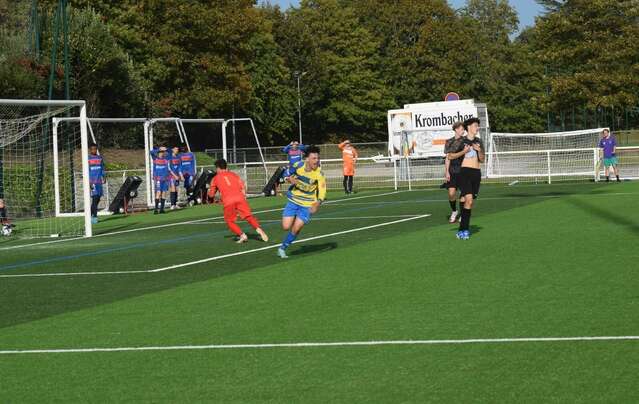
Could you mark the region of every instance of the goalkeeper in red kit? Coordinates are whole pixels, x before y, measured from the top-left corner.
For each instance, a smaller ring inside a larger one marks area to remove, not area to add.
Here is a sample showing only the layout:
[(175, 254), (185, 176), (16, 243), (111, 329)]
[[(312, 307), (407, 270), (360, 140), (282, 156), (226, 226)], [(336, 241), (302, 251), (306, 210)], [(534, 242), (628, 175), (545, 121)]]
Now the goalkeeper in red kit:
[(213, 199), (218, 190), (221, 195), (221, 201), (223, 205), (224, 219), (229, 229), (238, 236), (237, 243), (243, 243), (247, 241), (248, 237), (236, 223), (238, 214), (242, 220), (246, 220), (256, 231), (264, 242), (268, 241), (268, 235), (262, 230), (258, 221), (252, 214), (250, 207), (246, 200), (246, 196), (244, 184), (240, 177), (236, 174), (227, 170), (227, 162), (223, 159), (215, 161), (216, 170), (216, 174), (211, 182), (208, 194), (209, 198)]

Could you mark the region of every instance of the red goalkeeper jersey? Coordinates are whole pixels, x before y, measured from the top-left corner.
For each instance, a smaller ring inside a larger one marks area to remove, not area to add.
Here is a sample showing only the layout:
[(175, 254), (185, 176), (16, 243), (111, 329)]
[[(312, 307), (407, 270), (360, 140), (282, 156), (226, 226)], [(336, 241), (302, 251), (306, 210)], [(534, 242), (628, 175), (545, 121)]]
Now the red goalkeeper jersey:
[(218, 190), (220, 192), (223, 205), (233, 204), (245, 200), (244, 183), (238, 175), (229, 171), (221, 171), (216, 174), (211, 182), (209, 190), (209, 196), (213, 197)]

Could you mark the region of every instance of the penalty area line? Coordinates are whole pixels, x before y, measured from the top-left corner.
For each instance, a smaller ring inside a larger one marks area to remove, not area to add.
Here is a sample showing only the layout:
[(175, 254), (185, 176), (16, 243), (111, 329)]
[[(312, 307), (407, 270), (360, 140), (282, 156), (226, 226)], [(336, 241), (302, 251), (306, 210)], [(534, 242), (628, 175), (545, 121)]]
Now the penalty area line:
[[(119, 271), (91, 272), (71, 272), (20, 274), (14, 274), (0, 275), (0, 278), (17, 278), (40, 277), (67, 276), (98, 275), (121, 275), (151, 273), (158, 273), (205, 263), (267, 250), (277, 248), (281, 245), (278, 243), (258, 248), (210, 257), (202, 259), (149, 270)], [(423, 214), (406, 218), (345, 230), (301, 239), (294, 242), (296, 244), (357, 232), (378, 228), (429, 217), (432, 214)]]
[[(358, 216), (336, 217), (314, 217), (312, 222), (321, 221), (349, 220), (366, 220), (385, 219), (406, 218), (410, 218), (420, 215), (418, 214), (404, 214), (402, 215), (386, 215), (364, 216)], [(225, 224), (225, 221), (212, 221), (214, 222), (198, 223), (192, 223), (193, 225), (212, 224)], [(263, 219), (259, 221), (262, 223), (278, 223), (282, 221), (280, 219), (265, 220)]]
[(571, 342), (604, 341), (639, 341), (639, 336), (579, 336), (575, 337), (534, 337), (512, 338), (490, 338), (456, 339), (408, 340), (351, 341), (331, 342), (311, 342), (242, 344), (183, 345), (122, 347), (71, 348), (49, 349), (26, 349), (0, 350), (0, 355), (35, 354), (89, 353), (103, 352), (158, 351), (191, 350), (263, 349), (268, 348), (312, 348), (335, 347), (370, 346), (435, 345), (484, 344), (534, 343)]
[[(55, 240), (32, 243), (5, 247), (0, 247), (0, 251), (4, 251), (46, 245), (61, 243), (70, 241), (83, 240), (89, 240), (100, 237), (110, 236), (148, 230), (192, 224), (212, 221), (215, 220), (223, 219), (223, 216), (197, 219), (143, 227), (139, 228), (109, 232), (94, 235), (90, 238), (82, 237), (73, 237)], [(323, 204), (334, 204), (345, 201), (371, 198), (397, 194), (409, 191), (403, 190), (395, 191), (378, 194), (342, 198), (330, 201), (327, 201)], [(284, 208), (272, 208), (253, 212), (254, 215), (262, 213), (268, 213), (282, 211)]]

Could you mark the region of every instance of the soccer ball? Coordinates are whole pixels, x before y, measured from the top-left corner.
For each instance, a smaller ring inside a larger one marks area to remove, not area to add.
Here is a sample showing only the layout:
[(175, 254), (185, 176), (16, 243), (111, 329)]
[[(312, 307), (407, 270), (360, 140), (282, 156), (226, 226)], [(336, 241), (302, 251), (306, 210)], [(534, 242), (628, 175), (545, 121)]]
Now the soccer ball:
[(12, 227), (9, 225), (4, 225), (2, 228), (1, 232), (3, 236), (11, 236), (12, 232)]
[(124, 213), (124, 208), (120, 207), (119, 209), (119, 213), (121, 214)]

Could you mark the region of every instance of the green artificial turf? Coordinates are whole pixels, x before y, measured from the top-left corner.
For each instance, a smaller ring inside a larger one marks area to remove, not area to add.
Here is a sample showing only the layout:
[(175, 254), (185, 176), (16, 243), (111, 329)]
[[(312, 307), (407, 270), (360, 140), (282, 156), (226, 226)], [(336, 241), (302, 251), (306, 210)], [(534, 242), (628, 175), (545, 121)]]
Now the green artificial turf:
[[(37, 240), (0, 242), (0, 275), (100, 272), (125, 272), (113, 274), (0, 278), (0, 350), (187, 346), (191, 345), (547, 337), (639, 336), (638, 248), (639, 224), (634, 201), (639, 192), (638, 183), (485, 186), (473, 212), (471, 240), (455, 240), (456, 225), (447, 224), (448, 204), (442, 190), (425, 189), (408, 192), (369, 191), (348, 199), (335, 192), (299, 238), (329, 236), (293, 245), (285, 262), (275, 256), (275, 247), (284, 235), (279, 226), (283, 198), (252, 199), (250, 203), (272, 239), (267, 245), (253, 238), (245, 245), (236, 245), (220, 219), (221, 207), (198, 207), (156, 216), (145, 214), (108, 217), (94, 228), (99, 237), (7, 249)], [(560, 341), (464, 344), (262, 348), (68, 353), (0, 354), (0, 402), (80, 401), (219, 402), (637, 402), (636, 375), (639, 370), (639, 341)], [(133, 273), (266, 247), (272, 248), (154, 273)], [(427, 214), (431, 216), (340, 235), (331, 234)]]

